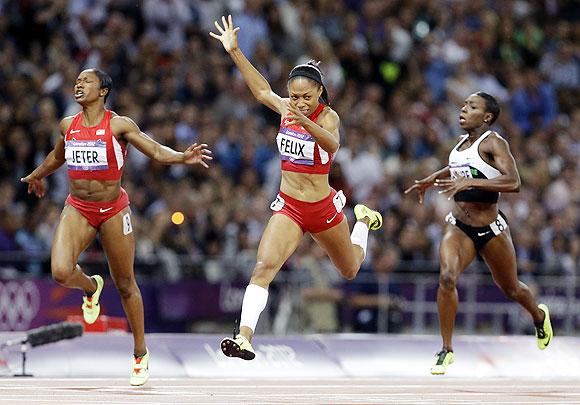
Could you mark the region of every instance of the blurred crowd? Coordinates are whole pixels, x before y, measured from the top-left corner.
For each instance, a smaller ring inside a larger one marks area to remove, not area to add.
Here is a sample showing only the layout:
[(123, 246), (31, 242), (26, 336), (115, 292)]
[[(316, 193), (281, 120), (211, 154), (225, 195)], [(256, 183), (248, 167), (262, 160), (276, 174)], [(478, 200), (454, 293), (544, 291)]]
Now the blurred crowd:
[[(431, 191), (421, 206), (415, 196), (406, 196), (401, 192), (416, 180), (446, 165), (448, 154), (462, 132), (458, 125), (459, 108), (469, 94), (481, 90), (496, 96), (503, 110), (494, 128), (509, 141), (522, 178), (521, 193), (501, 196), (500, 207), (508, 216), (521, 271), (530, 277), (547, 274), (575, 276), (580, 270), (580, 48), (579, 12), (575, 1), (547, 0), (153, 0), (0, 0), (0, 191), (0, 253), (20, 251), (29, 256), (48, 250), (68, 189), (64, 168), (47, 178), (48, 194), (42, 201), (28, 195), (20, 179), (42, 161), (54, 146), (60, 118), (80, 111), (72, 95), (74, 81), (82, 68), (99, 67), (113, 76), (113, 87), (107, 107), (133, 119), (146, 134), (180, 151), (195, 141), (209, 144), (215, 156), (210, 169), (160, 166), (130, 147), (123, 183), (130, 196), (137, 241), (137, 262), (159, 261), (158, 274), (173, 280), (187, 275), (215, 281), (236, 278), (247, 280), (252, 269), (260, 236), (270, 215), (269, 204), (279, 189), (280, 167), (275, 142), (279, 117), (255, 101), (221, 44), (207, 35), (220, 15), (231, 14), (239, 32), (240, 48), (280, 95), (287, 96), (286, 81), (289, 69), (310, 59), (321, 60), (331, 104), (341, 118), (341, 146), (331, 172), (331, 185), (346, 192), (352, 227), (352, 207), (360, 202), (383, 211), (384, 227), (372, 236), (363, 271), (369, 279), (386, 277), (391, 272), (436, 271), (438, 246), (450, 202)], [(286, 265), (312, 286), (303, 296), (320, 304), (339, 300), (343, 291), (330, 289), (339, 281), (329, 261), (308, 237)], [(362, 307), (390, 305), (377, 300), (374, 288), (353, 291)], [(18, 271), (36, 274), (48, 271), (45, 265), (14, 263)], [(184, 212), (186, 221), (180, 226), (169, 220), (174, 211)]]

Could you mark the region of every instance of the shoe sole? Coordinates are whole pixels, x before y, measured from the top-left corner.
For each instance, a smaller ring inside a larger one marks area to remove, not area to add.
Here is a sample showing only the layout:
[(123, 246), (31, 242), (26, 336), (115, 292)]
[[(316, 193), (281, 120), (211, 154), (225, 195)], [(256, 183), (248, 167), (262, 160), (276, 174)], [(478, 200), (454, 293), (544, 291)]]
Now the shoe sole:
[(131, 386), (142, 386), (148, 382), (149, 378), (148, 376), (147, 379), (146, 378), (143, 382), (137, 383), (130, 383)]
[[(90, 277), (94, 279), (97, 285), (97, 288), (93, 296), (97, 295), (97, 303), (100, 299), (100, 297), (104, 288), (104, 279), (100, 276), (98, 275)], [(100, 284), (99, 282), (100, 280)], [(99, 288), (100, 286), (100, 290)]]
[(235, 357), (240, 358), (244, 360), (253, 360), (255, 357), (255, 353), (251, 352), (247, 350), (242, 350), (238, 344), (234, 340), (230, 338), (224, 338), (221, 342), (220, 346), (223, 353), (225, 355), (228, 357)]
[(454, 363), (454, 358), (452, 358), (448, 363), (446, 366), (441, 365), (437, 365), (433, 367), (432, 367), (430, 371), (432, 375), (443, 375), (446, 373), (447, 367)]
[(369, 229), (374, 231), (380, 229), (382, 226), (382, 218), (381, 214), (376, 211), (374, 211), (375, 215), (375, 219), (370, 226)]
[[(84, 309), (83, 312), (83, 318), (87, 324), (91, 324), (95, 323), (98, 318), (100, 314), (100, 306), (99, 299), (100, 301), (100, 296), (104, 288), (104, 280), (101, 276), (97, 275), (95, 276), (91, 276), (95, 281), (97, 285), (97, 289), (93, 295), (93, 298), (96, 294), (96, 298), (97, 302), (91, 305), (93, 305), (96, 309), (97, 315), (94, 320), (89, 319), (89, 320), (86, 319), (84, 313)], [(99, 289), (100, 286), (100, 291)]]

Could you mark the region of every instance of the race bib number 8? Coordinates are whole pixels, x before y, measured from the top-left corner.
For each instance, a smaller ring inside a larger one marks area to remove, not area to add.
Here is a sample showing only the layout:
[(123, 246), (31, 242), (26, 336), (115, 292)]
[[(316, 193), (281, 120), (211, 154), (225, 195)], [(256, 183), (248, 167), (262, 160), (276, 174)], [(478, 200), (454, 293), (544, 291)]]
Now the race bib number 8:
[(340, 213), (346, 204), (346, 198), (342, 190), (339, 190), (335, 196), (333, 198), (333, 202), (335, 206), (337, 213)]
[(127, 235), (131, 233), (133, 231), (132, 226), (130, 214), (129, 212), (123, 215), (123, 235)]
[(272, 210), (277, 212), (278, 211), (282, 210), (285, 204), (285, 200), (278, 194), (275, 200), (271, 203), (270, 208)]

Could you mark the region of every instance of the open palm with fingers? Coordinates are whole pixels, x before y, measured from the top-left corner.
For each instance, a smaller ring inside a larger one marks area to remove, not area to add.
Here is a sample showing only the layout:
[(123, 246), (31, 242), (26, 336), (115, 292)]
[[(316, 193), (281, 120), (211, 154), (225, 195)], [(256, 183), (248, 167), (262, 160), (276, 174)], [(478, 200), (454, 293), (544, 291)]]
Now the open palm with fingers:
[(455, 179), (436, 179), (434, 186), (442, 188), (439, 192), (439, 194), (446, 194), (449, 200), (454, 197), (454, 195), (460, 192), (471, 188), (471, 183), (469, 179), (461, 176)]
[(209, 35), (219, 40), (222, 44), (224, 48), (228, 53), (238, 48), (237, 34), (240, 28), (238, 27), (234, 28), (232, 18), (229, 14), (227, 20), (223, 15), (221, 20), (223, 27), (216, 21), (213, 21), (220, 35), (210, 31)]
[(28, 194), (34, 193), (39, 199), (45, 196), (46, 188), (43, 179), (38, 179), (31, 175), (19, 179), (22, 181), (20, 182), (28, 183)]
[(414, 184), (403, 192), (407, 194), (415, 190), (419, 193), (419, 203), (422, 204), (424, 199), (425, 192), (434, 185), (435, 181), (435, 176), (430, 176), (420, 180), (415, 180)]
[(184, 151), (184, 163), (190, 165), (199, 164), (207, 168), (209, 167), (205, 160), (212, 160), (211, 153), (212, 153), (209, 149), (205, 149), (209, 146), (206, 144), (199, 144), (195, 143)]

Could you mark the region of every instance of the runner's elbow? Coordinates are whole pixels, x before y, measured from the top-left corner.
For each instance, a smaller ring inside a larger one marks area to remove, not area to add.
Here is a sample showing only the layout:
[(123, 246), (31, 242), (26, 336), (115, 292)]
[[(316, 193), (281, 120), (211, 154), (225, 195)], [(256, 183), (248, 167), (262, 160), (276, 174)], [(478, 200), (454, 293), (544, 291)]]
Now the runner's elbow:
[(336, 154), (340, 146), (340, 143), (338, 142), (334, 142), (324, 146), (323, 148), (327, 153), (332, 154)]
[(269, 98), (271, 93), (271, 89), (268, 85), (267, 88), (257, 90), (253, 91), (254, 96), (258, 102), (262, 104), (266, 104), (269, 102)]

